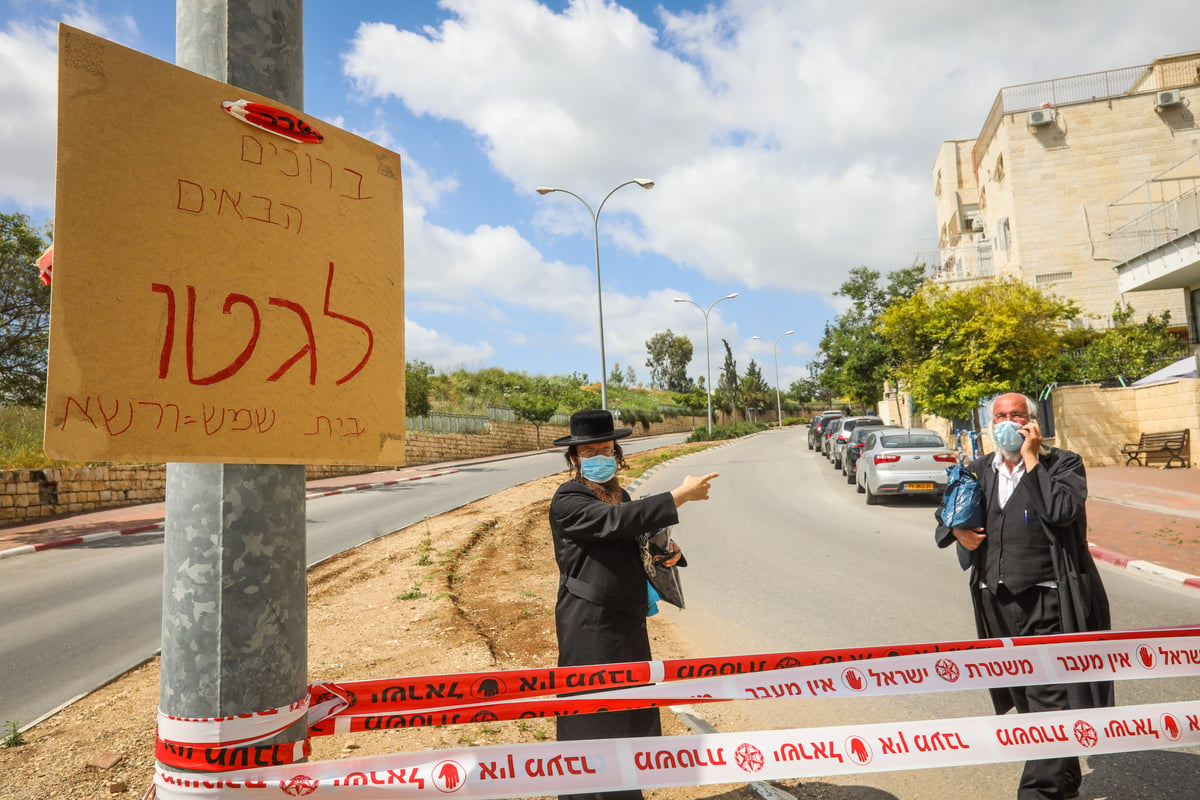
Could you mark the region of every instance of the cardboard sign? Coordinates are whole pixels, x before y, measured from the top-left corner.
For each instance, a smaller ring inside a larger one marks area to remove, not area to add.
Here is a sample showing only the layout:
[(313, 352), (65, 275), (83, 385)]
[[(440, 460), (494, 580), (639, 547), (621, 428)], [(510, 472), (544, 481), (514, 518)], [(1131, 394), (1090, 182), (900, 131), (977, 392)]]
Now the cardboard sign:
[(64, 25), (59, 39), (59, 116), (55, 235), (45, 446), (49, 456), (70, 461), (181, 461), (398, 465), (404, 463), (403, 236), (399, 155), (279, 103), (157, 60)]

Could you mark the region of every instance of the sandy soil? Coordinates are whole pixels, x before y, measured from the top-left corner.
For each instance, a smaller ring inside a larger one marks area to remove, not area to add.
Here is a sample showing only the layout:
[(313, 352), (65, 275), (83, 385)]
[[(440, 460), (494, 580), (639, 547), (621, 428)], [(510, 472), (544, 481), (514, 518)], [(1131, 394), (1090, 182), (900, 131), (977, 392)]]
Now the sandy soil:
[[(549, 500), (562, 475), (522, 485), (400, 531), (320, 564), (309, 572), (309, 680), (343, 680), (553, 666), (556, 656), (553, 616), (557, 579), (546, 518)], [(160, 664), (154, 658), (27, 731), (24, 745), (0, 749), (0, 794), (11, 800), (95, 800), (114, 797), (140, 797), (151, 781)], [(313, 760), (438, 748), (549, 740), (555, 736), (552, 720), (483, 723), (313, 738)], [(651, 800), (751, 800), (759, 797), (745, 784), (659, 790), (648, 793)], [(694, 655), (665, 614), (650, 619), (655, 657), (674, 658)], [(787, 781), (775, 784), (795, 797), (835, 799), (851, 796), (830, 784)], [(706, 705), (702, 715), (719, 730), (746, 729), (733, 706)], [(671, 712), (662, 712), (666, 735), (690, 734)], [(664, 453), (660, 450), (629, 457), (635, 469)]]

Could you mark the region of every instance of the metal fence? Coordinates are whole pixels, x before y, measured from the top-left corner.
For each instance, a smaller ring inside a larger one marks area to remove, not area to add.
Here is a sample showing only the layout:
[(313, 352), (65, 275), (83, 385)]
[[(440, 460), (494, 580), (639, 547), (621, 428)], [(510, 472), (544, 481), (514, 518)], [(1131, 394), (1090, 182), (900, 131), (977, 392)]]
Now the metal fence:
[[(1150, 64), (1130, 67), (1005, 87), (1000, 90), (1003, 113), (1007, 114), (1040, 108), (1046, 105), (1053, 107), (1075, 103), (1090, 102), (1124, 95), (1140, 83), (1147, 74)], [(1145, 87), (1145, 91), (1156, 89), (1157, 85)]]
[(1125, 263), (1189, 233), (1200, 230), (1200, 153), (1196, 153), (1171, 167), (1109, 205), (1107, 210), (1109, 231), (1109, 254), (1114, 266)]
[(993, 249), (990, 241), (966, 246), (942, 248), (939, 252), (938, 260), (933, 266), (932, 280), (942, 282), (991, 278), (995, 273)]
[[(488, 405), (485, 415), (458, 414), (436, 412), (428, 415), (406, 417), (406, 430), (410, 431), (446, 434), (482, 433), (489, 431), (491, 421), (515, 422), (520, 421), (516, 411), (510, 407)], [(688, 410), (677, 406), (661, 405), (657, 407), (661, 415), (685, 415)], [(545, 424), (567, 427), (571, 416), (565, 413), (556, 413)], [(615, 416), (620, 419), (619, 409), (614, 409)], [(626, 418), (627, 424), (633, 417), (628, 414)]]
[(406, 431), (447, 434), (482, 433), (490, 430), (490, 421), (488, 416), (459, 414), (433, 413), (423, 416), (406, 416)]

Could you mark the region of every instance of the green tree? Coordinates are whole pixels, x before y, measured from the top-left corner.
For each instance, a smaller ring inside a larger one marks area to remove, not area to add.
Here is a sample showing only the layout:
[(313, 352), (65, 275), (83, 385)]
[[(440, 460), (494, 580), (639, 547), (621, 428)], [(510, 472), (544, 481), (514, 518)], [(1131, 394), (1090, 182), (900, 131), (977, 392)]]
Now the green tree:
[(431, 412), (430, 392), (434, 370), (431, 365), (421, 360), (406, 362), (405, 371), (405, 416), (426, 416)]
[(1143, 377), (1161, 366), (1163, 361), (1179, 354), (1179, 341), (1169, 332), (1170, 312), (1165, 310), (1158, 318), (1148, 315), (1143, 323), (1132, 323), (1133, 311), (1130, 306), (1118, 304), (1113, 313), (1114, 326), (1097, 334), (1082, 351), (1081, 358), (1070, 361), (1075, 367), (1072, 377), (1078, 380), (1098, 381), (1120, 377), (1129, 382)]
[(757, 362), (752, 358), (747, 366), (746, 373), (742, 378), (740, 384), (740, 394), (743, 404), (747, 408), (754, 408), (759, 409), (774, 406), (774, 394), (762, 374), (761, 369)]
[(803, 405), (809, 405), (818, 399), (818, 387), (815, 381), (810, 377), (806, 377), (792, 382), (784, 393), (786, 398)]
[(719, 377), (717, 389), (713, 394), (714, 406), (720, 398), (720, 405), (732, 414), (741, 403), (740, 391), (741, 387), (736, 362), (733, 357), (731, 348), (727, 340), (722, 339), (722, 343), (725, 349), (725, 357)]
[(0, 404), (40, 406), (45, 401), (50, 307), (50, 289), (41, 283), (36, 261), (49, 244), (42, 234), (32, 226), (27, 216), (16, 213), (0, 215)]
[(624, 381), (627, 386), (633, 387), (637, 385), (637, 378), (633, 365), (628, 365), (625, 372), (625, 377)]
[(881, 273), (864, 267), (852, 268), (849, 277), (833, 295), (850, 299), (851, 306), (827, 325), (818, 349), (822, 353), (821, 369), (815, 374), (831, 396), (844, 396), (863, 405), (874, 405), (882, 398), (883, 386), (894, 368), (895, 354), (890, 342), (877, 336), (875, 329), (880, 315), (891, 303), (911, 297), (923, 284), (926, 267), (921, 264), (888, 273), (888, 285), (880, 286)]
[(614, 362), (613, 366), (608, 379), (608, 383), (611, 385), (622, 386), (625, 384), (625, 376), (622, 370), (619, 362)]
[(915, 403), (926, 409), (951, 419), (968, 417), (980, 399), (1006, 391), (1036, 392), (1039, 387), (1030, 384), (1036, 364), (1055, 356), (1065, 324), (1079, 314), (1073, 302), (1048, 295), (1021, 281), (1006, 280), (982, 284), (958, 291), (942, 286), (932, 285), (906, 299), (893, 302), (879, 318), (878, 336), (890, 342), (896, 353), (897, 373), (905, 382)]
[(704, 390), (703, 386), (695, 386), (690, 391), (682, 393), (673, 393), (671, 397), (673, 403), (685, 409), (690, 413), (694, 415), (704, 415), (707, 411), (707, 395)]
[(692, 342), (685, 336), (676, 336), (668, 329), (653, 335), (645, 344), (649, 355), (644, 365), (650, 369), (650, 387), (676, 392), (687, 392), (691, 386), (691, 380), (687, 377), (686, 369), (692, 358), (693, 352)]
[(544, 396), (530, 395), (520, 395), (510, 399), (510, 404), (519, 419), (535, 424), (536, 446), (541, 450), (540, 437), (540, 429), (542, 425), (550, 420), (557, 410), (558, 404), (556, 400)]

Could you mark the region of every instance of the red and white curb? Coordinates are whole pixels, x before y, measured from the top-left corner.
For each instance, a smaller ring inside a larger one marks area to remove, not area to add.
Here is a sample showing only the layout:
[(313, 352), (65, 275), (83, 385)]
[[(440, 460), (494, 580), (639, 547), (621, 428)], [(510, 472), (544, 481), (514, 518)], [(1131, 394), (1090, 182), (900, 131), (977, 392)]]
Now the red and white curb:
[[(58, 540), (0, 550), (0, 559), (15, 556), (134, 534), (164, 531), (164, 520), (107, 531), (101, 531)], [(340, 489), (307, 493), (306, 500), (343, 494), (378, 488), (433, 477), (437, 477), (457, 473), (457, 468), (432, 472), (425, 472), (412, 476), (384, 481), (360, 484)]]
[(1094, 558), (1131, 571), (1196, 589), (1200, 589), (1200, 577), (1166, 567), (1147, 561), (1134, 559), (1111, 550), (1089, 543), (1089, 548)]

